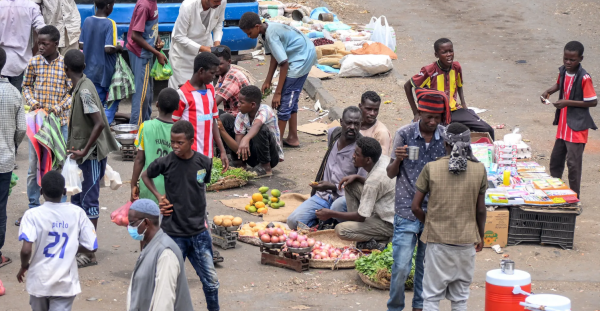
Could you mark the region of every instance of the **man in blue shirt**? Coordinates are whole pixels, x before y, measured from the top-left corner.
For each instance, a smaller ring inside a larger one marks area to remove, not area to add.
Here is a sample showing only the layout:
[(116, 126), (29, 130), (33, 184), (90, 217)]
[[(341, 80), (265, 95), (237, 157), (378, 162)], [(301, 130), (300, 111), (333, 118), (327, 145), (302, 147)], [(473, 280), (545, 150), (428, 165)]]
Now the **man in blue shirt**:
[[(275, 90), (272, 102), (272, 108), (278, 110), (278, 125), (280, 129), (281, 140), (284, 146), (299, 148), (300, 144), (297, 133), (297, 122), (298, 100), (304, 84), (312, 67), (316, 63), (317, 59), (315, 47), (311, 40), (294, 27), (278, 23), (262, 23), (259, 16), (252, 12), (247, 12), (242, 15), (238, 26), (251, 38), (256, 38), (261, 34), (266, 55), (271, 55), (269, 71), (261, 89), (263, 93), (271, 87), (271, 82), (278, 65), (280, 70), (279, 81)], [(289, 131), (287, 139), (283, 138), (286, 126), (289, 120)]]
[(108, 123), (112, 123), (120, 101), (115, 101), (108, 109), (106, 102), (112, 77), (114, 72), (117, 58), (117, 53), (123, 52), (123, 47), (117, 44), (117, 30), (115, 22), (107, 17), (113, 12), (115, 0), (95, 0), (96, 14), (85, 19), (79, 41), (79, 48), (83, 50), (86, 65), (84, 73), (94, 84), (104, 107)]
[[(404, 286), (412, 266), (413, 252), (418, 241), (415, 265), (414, 284), (413, 311), (423, 311), (422, 284), (424, 270), (423, 263), (426, 245), (419, 241), (424, 226), (413, 214), (411, 210), (412, 201), (416, 191), (415, 184), (425, 164), (446, 155), (444, 142), (440, 135), (443, 128), (440, 123), (448, 124), (450, 116), (449, 100), (445, 93), (434, 90), (418, 88), (415, 91), (417, 97), (420, 120), (401, 127), (396, 133), (390, 163), (387, 168), (387, 174), (390, 179), (396, 177), (396, 193), (393, 244), (393, 259), (390, 298), (387, 304), (389, 311), (400, 311), (404, 309)], [(418, 159), (413, 160), (408, 159), (408, 146), (419, 147)], [(423, 204), (423, 211), (427, 206), (427, 197)]]

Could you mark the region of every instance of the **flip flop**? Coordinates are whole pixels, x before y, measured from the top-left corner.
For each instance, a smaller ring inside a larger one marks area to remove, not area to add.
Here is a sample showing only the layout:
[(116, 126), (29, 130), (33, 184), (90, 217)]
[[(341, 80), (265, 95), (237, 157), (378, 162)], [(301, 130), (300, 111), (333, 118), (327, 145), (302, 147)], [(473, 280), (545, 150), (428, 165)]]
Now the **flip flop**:
[(260, 178), (269, 177), (273, 176), (273, 173), (266, 173), (266, 171), (262, 166), (258, 165), (247, 170), (250, 172), (252, 172), (256, 173), (257, 176), (255, 177), (256, 179)]
[(284, 147), (291, 148), (299, 148), (302, 146), (300, 145), (295, 146), (290, 144), (285, 140), (283, 140), (282, 143)]
[(98, 263), (97, 261), (93, 261), (87, 256), (80, 253), (76, 257), (78, 268), (85, 268), (85, 267), (97, 265)]
[(21, 221), (22, 217), (19, 217), (18, 220), (15, 221), (15, 226), (20, 226)]
[(0, 268), (1, 268), (11, 263), (12, 263), (12, 261), (9, 257), (1, 256), (0, 259), (0, 261), (4, 259), (7, 261), (0, 262)]

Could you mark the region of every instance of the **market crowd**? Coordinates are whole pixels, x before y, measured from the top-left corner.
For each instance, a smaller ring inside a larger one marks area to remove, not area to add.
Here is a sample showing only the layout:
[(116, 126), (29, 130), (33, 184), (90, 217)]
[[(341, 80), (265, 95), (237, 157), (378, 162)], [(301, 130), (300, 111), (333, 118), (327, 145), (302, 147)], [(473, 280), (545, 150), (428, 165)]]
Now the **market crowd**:
[[(115, 22), (110, 19), (115, 0), (95, 0), (95, 14), (82, 22), (74, 0), (0, 0), (0, 220), (0, 269), (13, 261), (1, 253), (6, 237), (6, 205), (13, 178), (16, 151), (24, 136), (28, 136), (29, 166), (26, 180), (29, 209), (15, 224), (19, 227), (18, 241), (22, 241), (18, 281), (25, 282), (32, 310), (71, 310), (76, 295), (81, 292), (77, 269), (99, 264), (96, 256), (100, 185), (105, 172), (108, 154), (119, 149), (109, 127), (119, 118), (138, 126), (127, 233), (143, 247), (129, 282), (127, 310), (193, 310), (183, 261), (188, 258), (202, 283), (208, 310), (219, 310), (219, 282), (214, 266), (211, 236), (207, 226), (205, 185), (210, 182), (213, 156), (220, 157), (225, 171), (230, 166), (244, 167), (261, 177), (273, 175), (273, 168), (284, 159), (284, 148), (301, 148), (297, 132), (298, 99), (305, 81), (317, 58), (313, 42), (290, 25), (264, 22), (256, 13), (244, 13), (238, 25), (250, 38), (261, 38), (265, 53), (271, 56), (267, 77), (260, 89), (249, 72), (232, 64), (230, 48), (222, 44), (225, 0), (184, 0), (173, 29), (169, 59), (161, 51), (164, 45), (158, 34), (158, 12), (156, 0), (137, 0), (124, 46), (119, 44)], [(488, 132), (493, 140), (495, 130), (467, 107), (463, 90), (463, 71), (454, 58), (454, 45), (445, 37), (432, 44), (437, 61), (425, 66), (403, 86), (415, 119), (392, 134), (378, 118), (381, 99), (375, 91), (364, 92), (358, 105), (345, 108), (339, 126), (327, 132), (327, 149), (312, 187), (311, 196), (286, 219), (291, 230), (301, 225), (333, 228), (342, 239), (358, 242), (358, 248), (379, 249), (392, 242), (394, 259), (388, 311), (405, 309), (404, 284), (411, 270), (413, 254), (416, 247), (413, 310), (439, 310), (439, 302), (445, 298), (452, 302), (452, 310), (466, 310), (476, 253), (482, 249), (486, 214), (484, 198), (488, 183), (485, 167), (472, 155), (470, 132)], [(541, 96), (545, 99), (559, 91), (555, 123), (558, 129), (550, 166), (552, 177), (562, 177), (566, 161), (571, 188), (579, 194), (583, 153), (589, 128), (597, 129), (588, 111), (598, 103), (591, 79), (582, 67), (584, 47), (574, 40), (566, 45), (557, 82)], [(75, 160), (83, 175), (82, 188), (67, 201), (67, 184), (54, 163)], [(151, 70), (154, 61), (173, 68), (169, 84), (154, 102)], [(124, 84), (134, 89), (131, 112), (118, 112), (119, 100), (114, 97)], [(128, 55), (131, 74), (117, 69), (123, 53)], [(262, 102), (263, 94), (273, 91), (271, 105)], [(158, 111), (158, 118), (150, 119), (153, 103)], [(53, 159), (43, 156), (43, 148), (51, 151)], [(278, 68), (278, 85), (270, 85)], [(0, 280), (0, 296), (5, 291)]]

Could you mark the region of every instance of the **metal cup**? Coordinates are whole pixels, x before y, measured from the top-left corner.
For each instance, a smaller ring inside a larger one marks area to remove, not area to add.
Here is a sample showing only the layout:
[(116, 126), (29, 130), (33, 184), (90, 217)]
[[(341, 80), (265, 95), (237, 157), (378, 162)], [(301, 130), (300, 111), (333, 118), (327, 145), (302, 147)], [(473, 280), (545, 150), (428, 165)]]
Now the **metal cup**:
[(408, 159), (411, 160), (418, 160), (419, 156), (419, 152), (420, 148), (417, 146), (409, 146), (408, 149)]
[(511, 260), (505, 259), (500, 262), (500, 267), (502, 272), (508, 275), (513, 275), (514, 273), (515, 266), (515, 262)]

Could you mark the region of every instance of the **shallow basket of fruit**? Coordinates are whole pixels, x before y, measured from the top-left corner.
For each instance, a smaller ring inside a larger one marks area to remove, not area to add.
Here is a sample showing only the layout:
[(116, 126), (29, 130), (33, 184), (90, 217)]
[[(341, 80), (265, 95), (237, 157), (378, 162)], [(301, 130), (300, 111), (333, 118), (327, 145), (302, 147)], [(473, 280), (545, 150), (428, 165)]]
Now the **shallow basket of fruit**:
[(333, 229), (307, 233), (307, 237), (318, 241), (316, 241), (312, 250), (312, 257), (309, 264), (311, 268), (334, 269), (341, 269), (354, 268), (356, 259), (358, 259), (361, 255), (360, 251), (354, 248), (355, 243), (340, 239)]
[(275, 222), (270, 223), (268, 222), (250, 222), (241, 226), (239, 230), (238, 240), (245, 243), (251, 244), (257, 246), (261, 246), (263, 242), (262, 242), (260, 237), (266, 233), (266, 230), (271, 229), (266, 227), (272, 223), (274, 228), (283, 230), (283, 234), (279, 234), (278, 238), (286, 234), (286, 237), (280, 242), (284, 242), (287, 238), (287, 234), (290, 233), (290, 229), (285, 223)]

